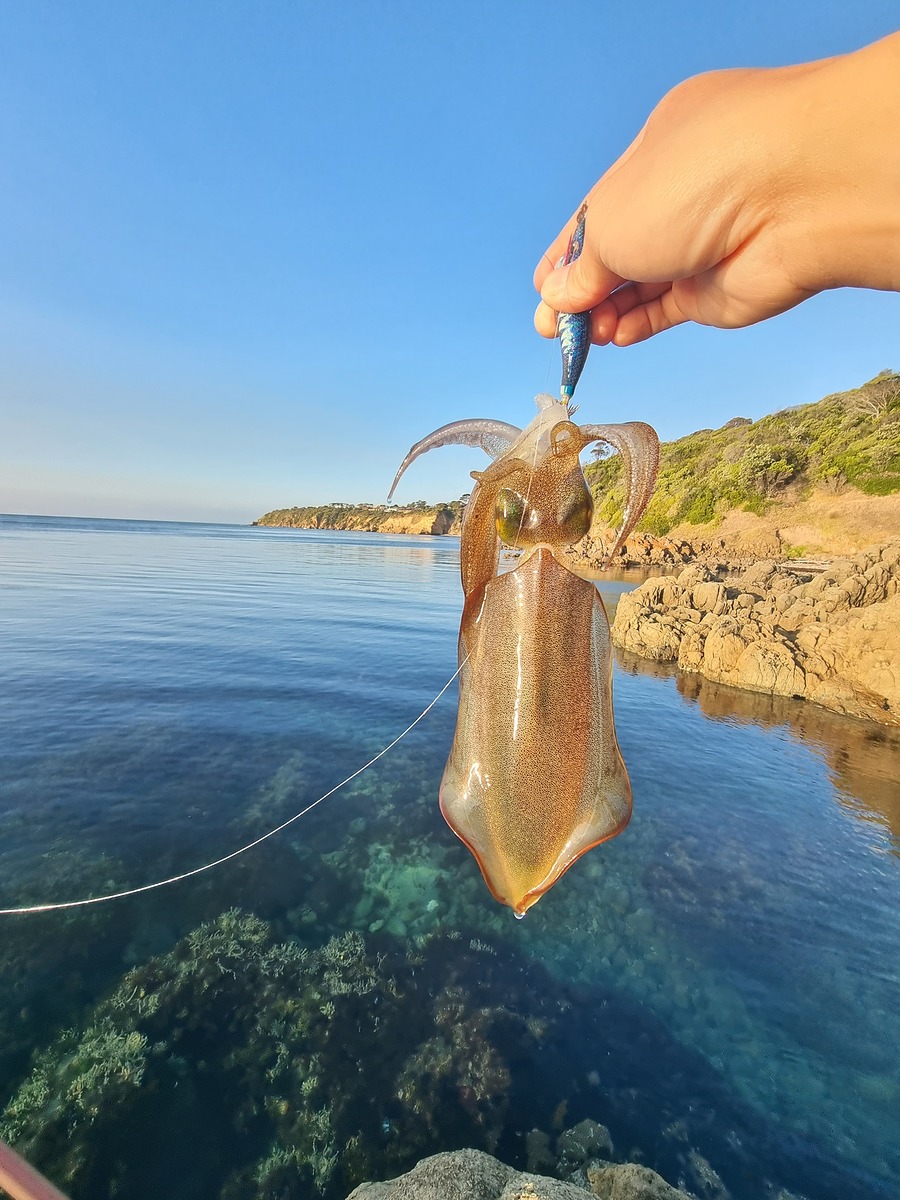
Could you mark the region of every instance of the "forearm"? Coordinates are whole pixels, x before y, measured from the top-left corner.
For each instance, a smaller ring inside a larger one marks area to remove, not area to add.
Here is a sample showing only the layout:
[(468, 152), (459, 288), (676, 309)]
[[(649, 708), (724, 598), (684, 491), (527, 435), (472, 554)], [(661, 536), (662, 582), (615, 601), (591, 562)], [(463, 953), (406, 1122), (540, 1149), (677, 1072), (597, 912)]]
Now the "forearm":
[(808, 231), (798, 239), (800, 282), (814, 290), (846, 285), (900, 291), (900, 32), (855, 52), (814, 65), (800, 87), (806, 106), (809, 133), (798, 165), (806, 179), (807, 213), (799, 204), (793, 220)]

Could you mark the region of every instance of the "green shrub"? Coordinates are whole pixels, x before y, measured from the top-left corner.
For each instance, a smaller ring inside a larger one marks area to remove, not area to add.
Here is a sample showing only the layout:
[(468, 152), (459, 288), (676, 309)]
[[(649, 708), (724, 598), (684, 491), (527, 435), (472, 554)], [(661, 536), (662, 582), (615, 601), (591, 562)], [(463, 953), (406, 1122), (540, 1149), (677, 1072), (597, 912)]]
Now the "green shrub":
[(856, 486), (867, 495), (888, 495), (900, 491), (900, 474), (886, 474), (884, 475), (876, 475), (857, 481)]
[(689, 524), (696, 525), (708, 524), (715, 520), (716, 514), (716, 498), (709, 492), (703, 492), (693, 498), (683, 517), (684, 521)]

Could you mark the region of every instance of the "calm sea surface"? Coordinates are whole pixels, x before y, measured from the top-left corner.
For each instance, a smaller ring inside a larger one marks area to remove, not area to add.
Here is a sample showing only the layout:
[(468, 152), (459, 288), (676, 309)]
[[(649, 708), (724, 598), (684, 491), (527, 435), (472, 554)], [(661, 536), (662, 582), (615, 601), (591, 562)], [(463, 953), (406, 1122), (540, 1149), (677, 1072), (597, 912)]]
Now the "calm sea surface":
[[(638, 1157), (702, 1196), (756, 1197), (785, 1187), (810, 1199), (900, 1194), (900, 744), (879, 730), (796, 702), (774, 701), (683, 679), (631, 659), (619, 662), (614, 683), (617, 729), (634, 788), (635, 817), (624, 835), (584, 857), (521, 923), (492, 901), (470, 856), (439, 818), (436, 793), (456, 714), (453, 688), (401, 743), (361, 777), (273, 839), (207, 874), (137, 898), (72, 912), (0, 918), (0, 1104), (24, 1113), (20, 1145), (60, 1179), (61, 1147), (30, 1135), (26, 1122), (48, 1125), (68, 1076), (36, 1086), (35, 1051), (79, 1061), (58, 1039), (64, 1029), (95, 1029), (95, 1008), (129, 970), (165, 955), (197, 926), (235, 908), (266, 920), (281, 939), (311, 950), (352, 930), (410, 975), (425, 960), (420, 1010), (452, 986), (490, 989), (490, 1004), (524, 1024), (517, 1050), (477, 1036), (493, 1071), (491, 1119), (480, 1106), (488, 1067), (467, 1082), (428, 1057), (435, 1113), (457, 1104), (470, 1143), (524, 1163), (531, 1128), (550, 1138), (585, 1116), (609, 1125), (618, 1157)], [(299, 811), (372, 757), (418, 715), (454, 672), (460, 603), (457, 539), (146, 522), (0, 517), (0, 904), (67, 901), (152, 882), (229, 853)], [(218, 1143), (246, 1137), (255, 1154), (284, 1114), (271, 1097), (246, 1116), (237, 1093), (220, 1112), (196, 1082), (177, 1121), (147, 1079), (100, 1066), (90, 1080), (109, 1090), (136, 1131), (110, 1166), (104, 1150), (61, 1182), (75, 1194), (112, 1195), (115, 1171), (121, 1200), (145, 1196), (139, 1166), (149, 1136), (180, 1162), (179, 1139), (207, 1138), (222, 1178), (188, 1178), (170, 1197), (342, 1195), (354, 1182), (356, 1152), (368, 1178), (465, 1141), (442, 1119), (403, 1144), (409, 1086), (381, 1098), (371, 1082), (353, 1134), (315, 1167), (315, 1184), (251, 1184), (264, 1175)], [(214, 1045), (200, 1066), (182, 1050), (184, 1081), (218, 1069)], [(109, 1136), (96, 1113), (72, 1126), (83, 1141)], [(373, 1079), (400, 1047), (375, 1043), (368, 1051)], [(435, 983), (451, 951), (427, 958), (440, 937), (452, 949), (455, 977)], [(630, 580), (599, 585), (610, 606)], [(542, 1088), (550, 1120), (530, 1106)], [(473, 1018), (458, 997), (457, 1029)], [(221, 1061), (234, 1050), (222, 1025)], [(457, 1033), (443, 1032), (450, 1062)]]

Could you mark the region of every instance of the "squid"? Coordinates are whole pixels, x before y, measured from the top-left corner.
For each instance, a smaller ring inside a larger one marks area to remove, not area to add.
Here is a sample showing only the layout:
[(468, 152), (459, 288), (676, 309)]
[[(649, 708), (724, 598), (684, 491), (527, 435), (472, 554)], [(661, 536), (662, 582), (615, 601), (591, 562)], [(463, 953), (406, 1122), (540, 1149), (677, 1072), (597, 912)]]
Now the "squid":
[[(609, 557), (617, 552), (645, 509), (655, 484), (660, 444), (651, 426), (638, 422), (613, 425), (576, 425), (567, 401), (540, 394), (537, 415), (524, 431), (502, 421), (471, 419), (444, 425), (415, 444), (399, 467), (390, 495), (411, 463), (432, 448), (457, 444), (480, 447), (493, 459), (484, 471), (471, 473), (476, 482), (464, 513), (459, 554), (464, 601), (459, 636), (459, 700), (456, 731), (439, 790), (440, 809), (448, 824), (473, 854), (492, 895), (521, 918), (583, 853), (622, 832), (631, 817), (631, 787), (615, 733), (612, 703), (612, 659), (608, 618), (595, 583), (579, 574), (572, 549), (589, 530), (594, 506), (578, 456), (591, 443), (604, 442), (619, 452), (624, 464), (627, 496), (622, 526)], [(501, 546), (522, 551), (514, 568), (500, 573)], [(563, 397), (575, 389), (564, 348)]]

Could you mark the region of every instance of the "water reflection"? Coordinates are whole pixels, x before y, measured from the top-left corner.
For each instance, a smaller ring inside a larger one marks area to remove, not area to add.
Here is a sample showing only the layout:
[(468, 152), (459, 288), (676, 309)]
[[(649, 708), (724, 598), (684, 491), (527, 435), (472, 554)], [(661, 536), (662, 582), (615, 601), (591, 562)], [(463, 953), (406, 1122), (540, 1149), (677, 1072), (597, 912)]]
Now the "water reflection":
[(680, 672), (675, 664), (654, 662), (617, 648), (615, 658), (620, 669), (630, 674), (662, 678), (675, 677), (679, 695), (698, 704), (704, 715), (715, 720), (770, 727), (784, 726), (797, 741), (821, 756), (827, 766), (837, 800), (857, 818), (875, 822), (890, 832), (892, 852), (900, 856), (900, 782), (895, 775), (900, 749), (900, 733), (865, 721), (843, 716), (808, 701), (751, 692), (708, 680), (699, 674)]

